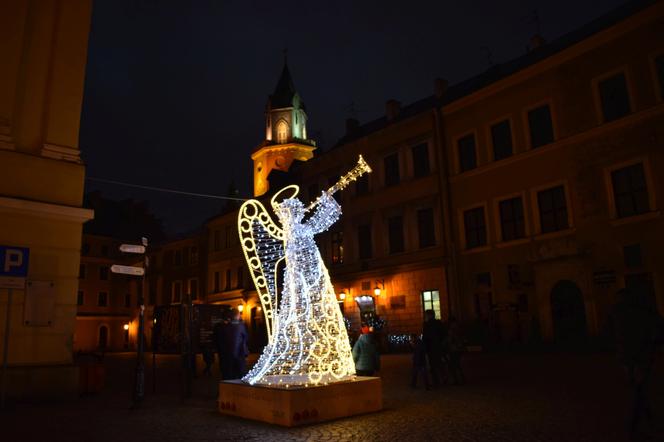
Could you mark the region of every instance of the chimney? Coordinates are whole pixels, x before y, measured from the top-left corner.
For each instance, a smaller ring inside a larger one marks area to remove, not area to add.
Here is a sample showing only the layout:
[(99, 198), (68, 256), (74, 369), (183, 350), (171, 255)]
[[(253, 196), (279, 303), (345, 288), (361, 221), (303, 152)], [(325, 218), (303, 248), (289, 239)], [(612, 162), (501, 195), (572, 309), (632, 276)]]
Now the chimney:
[(393, 120), (398, 116), (400, 109), (400, 103), (393, 99), (391, 99), (386, 102), (386, 116), (388, 121), (392, 121)]
[(445, 95), (448, 85), (448, 84), (447, 80), (439, 78), (434, 79), (434, 93), (436, 97), (436, 98), (440, 99), (441, 98)]
[(359, 127), (359, 122), (357, 119), (353, 118), (347, 118), (346, 121), (346, 135), (350, 135), (356, 132)]
[(529, 51), (532, 51), (542, 46), (546, 43), (545, 39), (539, 34), (534, 34), (536, 35), (532, 36), (530, 40)]

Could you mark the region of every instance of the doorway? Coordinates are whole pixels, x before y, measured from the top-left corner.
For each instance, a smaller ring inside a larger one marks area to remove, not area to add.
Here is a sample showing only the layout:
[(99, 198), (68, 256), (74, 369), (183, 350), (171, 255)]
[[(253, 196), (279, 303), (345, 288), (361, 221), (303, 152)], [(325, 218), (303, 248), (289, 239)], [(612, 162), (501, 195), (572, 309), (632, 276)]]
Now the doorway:
[(551, 292), (551, 306), (554, 337), (555, 342), (559, 344), (568, 345), (579, 344), (584, 342), (587, 336), (587, 327), (585, 307), (582, 292), (574, 282), (567, 280), (561, 280), (555, 284)]
[(100, 350), (106, 350), (106, 349), (108, 345), (108, 327), (104, 325), (103, 325), (99, 327), (98, 336), (98, 346)]

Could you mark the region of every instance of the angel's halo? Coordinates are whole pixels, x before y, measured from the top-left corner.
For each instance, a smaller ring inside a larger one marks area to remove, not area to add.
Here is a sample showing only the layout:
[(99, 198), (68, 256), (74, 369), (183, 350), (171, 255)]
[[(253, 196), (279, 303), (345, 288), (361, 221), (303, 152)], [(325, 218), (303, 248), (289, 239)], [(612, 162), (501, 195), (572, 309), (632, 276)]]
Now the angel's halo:
[[(284, 200), (294, 198), (298, 195), (299, 191), (299, 186), (295, 185), (288, 185), (274, 194), (270, 201), (272, 206), (275, 211), (277, 211), (279, 203), (278, 200), (280, 199)], [(292, 195), (288, 196), (283, 196), (282, 194), (286, 195), (288, 192), (292, 192)]]

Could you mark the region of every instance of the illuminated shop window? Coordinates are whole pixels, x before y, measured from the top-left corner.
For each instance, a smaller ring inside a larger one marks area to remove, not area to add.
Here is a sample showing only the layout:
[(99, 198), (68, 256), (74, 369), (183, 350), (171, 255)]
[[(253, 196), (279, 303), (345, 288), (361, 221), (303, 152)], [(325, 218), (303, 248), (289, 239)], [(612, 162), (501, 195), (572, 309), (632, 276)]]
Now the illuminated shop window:
[(427, 310), (433, 310), (435, 314), (436, 319), (441, 319), (441, 312), (439, 292), (438, 290), (427, 290), (421, 292), (423, 312)]

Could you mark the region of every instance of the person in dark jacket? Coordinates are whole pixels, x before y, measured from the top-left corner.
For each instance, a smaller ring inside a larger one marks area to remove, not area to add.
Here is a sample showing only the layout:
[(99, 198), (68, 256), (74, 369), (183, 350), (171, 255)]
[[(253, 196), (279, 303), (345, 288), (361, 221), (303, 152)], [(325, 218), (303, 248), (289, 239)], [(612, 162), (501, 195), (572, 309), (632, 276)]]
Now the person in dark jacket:
[(375, 372), (380, 371), (380, 355), (372, 332), (370, 332), (361, 334), (353, 347), (352, 353), (356, 369), (356, 374), (360, 376), (373, 376)]
[(430, 386), (429, 378), (427, 368), (426, 347), (421, 337), (416, 334), (412, 334), (410, 338), (410, 344), (413, 352), (412, 361), (412, 367), (411, 388), (416, 388), (418, 377), (422, 378), (426, 389), (429, 390)]
[(432, 310), (425, 310), (425, 321), (423, 325), (423, 332), (422, 337), (425, 347), (431, 375), (434, 387), (440, 386), (441, 378), (444, 374), (443, 357), (443, 348), (446, 337), (446, 330), (442, 322), (435, 318), (435, 312)]
[(216, 324), (213, 329), (213, 339), (218, 355), (219, 363), (219, 367), (222, 379), (231, 379), (232, 373), (231, 357), (227, 353), (227, 349), (225, 343), (226, 328), (230, 326), (231, 319), (229, 315), (225, 315), (222, 320), (222, 321)]
[(615, 342), (617, 356), (625, 371), (632, 393), (632, 411), (629, 424), (629, 430), (632, 436), (638, 435), (640, 422), (644, 416), (652, 424), (653, 417), (648, 394), (652, 368), (654, 361), (658, 339), (658, 313), (644, 304), (645, 298), (641, 293), (631, 291), (627, 289), (622, 289), (618, 292), (619, 300), (612, 310), (610, 317), (610, 325)]
[(245, 375), (246, 369), (246, 358), (249, 354), (248, 349), (248, 333), (245, 325), (238, 310), (234, 309), (232, 312), (232, 320), (223, 326), (223, 355), (227, 360), (225, 364), (222, 361), (222, 371), (225, 371), (226, 375), (223, 379), (238, 379)]

